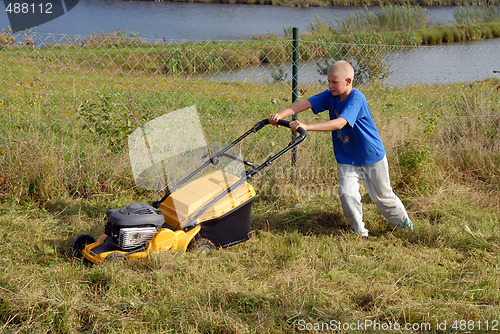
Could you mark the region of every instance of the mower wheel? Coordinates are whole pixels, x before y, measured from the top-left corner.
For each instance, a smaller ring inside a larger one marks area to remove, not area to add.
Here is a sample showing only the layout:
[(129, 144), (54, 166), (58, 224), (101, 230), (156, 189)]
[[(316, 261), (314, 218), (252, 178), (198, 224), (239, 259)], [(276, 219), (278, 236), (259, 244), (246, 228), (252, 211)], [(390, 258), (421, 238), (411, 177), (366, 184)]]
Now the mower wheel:
[(70, 241), (70, 247), (72, 252), (75, 257), (81, 258), (82, 256), (82, 252), (88, 244), (94, 243), (95, 242), (95, 238), (91, 235), (87, 233), (82, 232), (75, 235)]
[(216, 247), (213, 242), (208, 239), (204, 238), (199, 238), (201, 239), (192, 240), (188, 247), (188, 251), (194, 251), (202, 253), (209, 253), (214, 250), (216, 249)]
[(125, 264), (127, 262), (127, 258), (125, 254), (118, 252), (113, 252), (106, 256), (106, 258), (104, 260), (105, 263), (121, 264)]

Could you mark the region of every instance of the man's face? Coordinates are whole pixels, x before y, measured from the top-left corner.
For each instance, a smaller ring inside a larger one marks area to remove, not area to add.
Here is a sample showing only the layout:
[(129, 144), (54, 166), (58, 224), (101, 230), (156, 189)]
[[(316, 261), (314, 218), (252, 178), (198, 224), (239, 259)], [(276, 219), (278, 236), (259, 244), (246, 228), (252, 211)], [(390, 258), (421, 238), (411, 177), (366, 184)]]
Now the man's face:
[(338, 96), (343, 94), (347, 91), (348, 85), (348, 80), (344, 78), (345, 79), (342, 78), (338, 75), (334, 73), (328, 73), (327, 77), (328, 79), (328, 87), (334, 96)]

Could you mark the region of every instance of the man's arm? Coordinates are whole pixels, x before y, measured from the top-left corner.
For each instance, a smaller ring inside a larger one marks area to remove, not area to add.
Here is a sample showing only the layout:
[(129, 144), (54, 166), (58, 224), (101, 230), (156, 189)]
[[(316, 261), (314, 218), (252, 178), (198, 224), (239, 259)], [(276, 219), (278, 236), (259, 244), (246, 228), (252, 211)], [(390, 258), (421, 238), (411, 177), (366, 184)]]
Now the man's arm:
[[(290, 127), (295, 133), (299, 127), (303, 128), (307, 131), (333, 131), (341, 129), (348, 123), (344, 118), (340, 117), (333, 120), (321, 123), (309, 124), (305, 124), (298, 121), (294, 121), (290, 123)], [(287, 117), (295, 115), (301, 112), (312, 108), (311, 103), (307, 100), (300, 100), (283, 109), (279, 113), (270, 115), (269, 120), (270, 124), (276, 124), (278, 120), (283, 119)]]
[(292, 116), (308, 109), (312, 108), (312, 106), (308, 100), (301, 100), (296, 102), (285, 108), (278, 113), (276, 114), (272, 114), (269, 116), (269, 120), (270, 124), (275, 124), (279, 121), (277, 120), (283, 119), (287, 117)]
[(309, 124), (305, 124), (298, 121), (295, 121), (289, 124), (292, 131), (296, 131), (300, 127), (304, 128), (307, 131), (333, 131), (341, 129), (347, 124), (347, 120), (341, 117), (332, 120), (320, 123)]

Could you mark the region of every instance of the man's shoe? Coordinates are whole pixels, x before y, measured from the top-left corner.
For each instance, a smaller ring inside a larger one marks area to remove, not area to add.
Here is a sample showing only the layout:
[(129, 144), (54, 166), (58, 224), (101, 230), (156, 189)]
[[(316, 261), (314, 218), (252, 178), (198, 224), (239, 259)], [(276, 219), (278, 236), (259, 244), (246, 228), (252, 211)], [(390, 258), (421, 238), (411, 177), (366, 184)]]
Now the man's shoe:
[(351, 229), (351, 235), (356, 238), (361, 238), (361, 240), (366, 241), (370, 241), (369, 238), (369, 236), (363, 236), (355, 232)]
[(400, 229), (404, 229), (411, 232), (413, 231), (413, 225), (412, 221), (408, 218), (405, 218), (396, 228)]

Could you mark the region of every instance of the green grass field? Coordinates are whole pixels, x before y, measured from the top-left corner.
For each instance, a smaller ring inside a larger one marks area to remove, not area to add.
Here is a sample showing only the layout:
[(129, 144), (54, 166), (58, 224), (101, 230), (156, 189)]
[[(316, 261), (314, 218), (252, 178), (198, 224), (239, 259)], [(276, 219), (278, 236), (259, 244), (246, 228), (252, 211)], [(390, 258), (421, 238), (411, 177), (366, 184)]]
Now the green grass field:
[[(158, 198), (133, 186), (123, 134), (166, 111), (196, 104), (209, 141), (228, 141), (285, 104), (290, 91), (287, 84), (218, 83), (186, 76), (114, 71), (114, 67), (92, 68), (92, 59), (83, 54), (72, 63), (55, 48), (43, 54), (25, 54), (25, 49), (0, 51), (2, 83), (6, 89), (0, 101), (2, 107), (0, 137), (0, 333), (272, 333), (333, 332), (338, 326), (363, 325), (338, 332), (381, 333), (391, 324), (393, 332), (467, 332), (490, 333), (500, 329), (500, 161), (498, 80), (441, 85), (386, 88), (378, 84), (357, 87), (365, 93), (387, 148), (393, 186), (405, 204), (415, 225), (415, 232), (393, 231), (363, 191), (365, 221), (372, 235), (369, 243), (349, 235), (337, 194), (336, 168), (328, 134), (311, 133), (298, 150), (297, 168), (291, 168), (288, 155), (251, 181), (258, 193), (251, 215), (253, 237), (247, 242), (208, 254), (167, 252), (153, 255), (145, 261), (121, 265), (87, 266), (70, 254), (67, 243), (74, 234), (84, 231), (97, 236), (104, 231), (105, 210)], [(289, 141), (287, 130), (271, 128), (258, 135), (260, 139), (243, 146), (243, 155), (251, 160), (260, 160)], [(311, 94), (325, 87), (313, 85), (301, 88)], [(310, 114), (301, 117), (305, 122), (321, 121)]]

